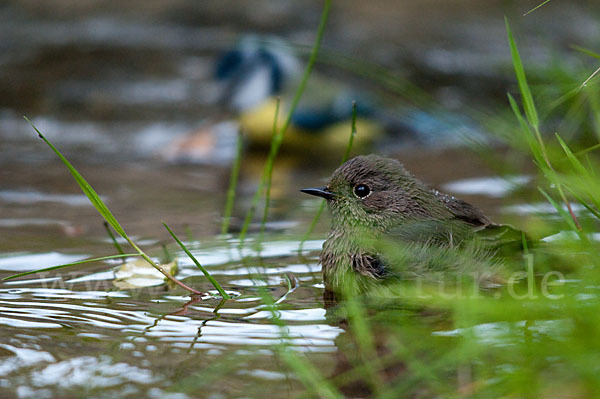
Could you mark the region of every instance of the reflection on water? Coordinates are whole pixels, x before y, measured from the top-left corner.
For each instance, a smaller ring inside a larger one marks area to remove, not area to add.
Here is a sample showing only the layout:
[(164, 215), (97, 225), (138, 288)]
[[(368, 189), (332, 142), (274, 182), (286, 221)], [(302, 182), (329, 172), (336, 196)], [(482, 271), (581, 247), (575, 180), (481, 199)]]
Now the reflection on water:
[[(347, 330), (346, 323), (333, 319), (324, 308), (320, 269), (317, 258), (322, 240), (306, 241), (302, 255), (298, 253), (299, 242), (294, 240), (266, 241), (257, 249), (250, 242), (242, 251), (234, 239), (207, 246), (189, 243), (195, 255), (234, 298), (222, 304), (199, 270), (180, 253), (178, 278), (208, 293), (204, 297), (191, 298), (177, 288), (169, 288), (165, 285), (130, 290), (118, 289), (114, 283), (119, 264), (113, 262), (91, 269), (29, 276), (21, 280), (4, 282), (0, 289), (0, 384), (5, 391), (19, 397), (54, 397), (68, 394), (107, 397), (197, 397), (197, 386), (210, 385), (210, 391), (236, 396), (248, 389), (273, 393), (274, 397), (290, 397), (280, 391), (282, 382), (289, 389), (301, 386), (296, 376), (282, 366), (280, 356), (282, 349), (311, 357), (326, 377), (338, 378), (354, 368), (354, 335)], [(377, 353), (383, 356), (393, 347), (409, 343), (429, 348), (450, 348), (465, 337), (489, 348), (500, 348), (517, 344), (525, 337), (538, 341), (559, 340), (573, 333), (573, 322), (568, 319), (516, 321), (494, 321), (454, 329), (437, 310), (429, 314), (407, 309), (382, 310), (374, 330)], [(18, 271), (30, 270), (32, 266), (80, 259), (81, 255), (53, 254), (13, 254), (3, 258), (1, 277)], [(367, 395), (374, 389), (370, 381), (355, 381), (349, 384), (341, 383), (342, 392)], [(405, 371), (405, 365), (399, 360), (386, 367), (386, 373), (398, 379)], [(377, 331), (391, 322), (397, 333), (380, 342)], [(265, 295), (270, 295), (277, 308), (265, 303)]]
[[(133, 391), (151, 396), (169, 376), (152, 362), (155, 357), (170, 356), (174, 360), (183, 353), (203, 358), (209, 356), (218, 361), (234, 356), (239, 357), (239, 351), (268, 358), (275, 356), (274, 348), (284, 342), (296, 351), (327, 354), (336, 350), (335, 339), (344, 330), (327, 322), (321, 300), (322, 290), (317, 284), (320, 273), (315, 250), (321, 246), (321, 240), (304, 243), (305, 263), (298, 263), (298, 258), (289, 255), (298, 249), (299, 241), (266, 242), (262, 245), (260, 262), (256, 259), (257, 251), (250, 249), (238, 250), (236, 243), (195, 250), (195, 255), (235, 298), (216, 311), (219, 300), (213, 296), (193, 300), (163, 287), (133, 290), (119, 290), (113, 285), (115, 270), (82, 271), (34, 275), (19, 281), (8, 281), (0, 290), (0, 338), (3, 342), (4, 355), (0, 363), (4, 378), (0, 380), (4, 388), (21, 396), (54, 396), (57, 392), (78, 391), (98, 388), (127, 395), (126, 387), (133, 383)], [(2, 276), (51, 264), (63, 263), (81, 259), (83, 255), (63, 255), (55, 252), (46, 254), (14, 254), (1, 259)], [(277, 380), (281, 374), (279, 367), (269, 367), (268, 362), (255, 368), (241, 363), (237, 371), (249, 379)], [(205, 283), (199, 270), (182, 256), (178, 278), (198, 280), (206, 291), (212, 287)], [(262, 296), (266, 291), (283, 307), (275, 311), (263, 303)], [(32, 392), (19, 392), (21, 384), (28, 385)], [(283, 329), (274, 319), (286, 321)]]

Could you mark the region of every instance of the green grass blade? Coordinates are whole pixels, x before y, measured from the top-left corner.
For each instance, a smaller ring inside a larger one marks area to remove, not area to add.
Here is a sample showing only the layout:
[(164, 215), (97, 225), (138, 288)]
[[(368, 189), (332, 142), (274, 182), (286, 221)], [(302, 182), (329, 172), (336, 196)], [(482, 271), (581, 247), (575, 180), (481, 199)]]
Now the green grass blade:
[(505, 16), (505, 22), (511, 53), (514, 68), (520, 90), (522, 96), (523, 104), (527, 118), (530, 124), (535, 127), (539, 126), (539, 121), (538, 116), (530, 89), (527, 83), (524, 67), (509, 25), (508, 19)]
[[(585, 167), (560, 136), (557, 132), (556, 137), (572, 166), (575, 174), (579, 180), (580, 178), (584, 186), (585, 184), (585, 191), (588, 192), (589, 197), (596, 206), (596, 207), (600, 207), (600, 202), (594, 192), (593, 187), (597, 180), (595, 176)], [(597, 217), (599, 217), (598, 211), (593, 208), (574, 190), (566, 186), (564, 187), (585, 207), (593, 214)]]
[[(261, 220), (259, 237), (259, 241), (261, 243), (264, 232), (268, 216), (269, 209), (270, 205), (270, 198), (272, 182), (272, 176), (274, 163), (267, 161), (267, 164), (271, 167), (267, 172), (265, 195), (265, 201), (262, 220)], [(277, 98), (275, 112), (273, 121), (272, 132), (272, 141), (275, 140), (278, 134), (277, 127), (280, 108), (280, 98)], [(271, 149), (274, 145), (273, 141), (271, 144)]]
[(331, 383), (328, 379), (324, 378), (319, 369), (307, 358), (291, 349), (287, 343), (290, 339), (288, 332), (288, 328), (285, 322), (281, 320), (278, 310), (278, 304), (264, 287), (258, 287), (260, 296), (266, 306), (265, 309), (271, 313), (271, 320), (273, 324), (279, 327), (282, 339), (280, 344), (275, 347), (277, 352), (306, 388), (314, 393), (317, 398), (340, 399), (344, 397)]
[(378, 355), (376, 350), (375, 339), (369, 323), (366, 310), (359, 302), (356, 297), (349, 296), (345, 302), (345, 309), (348, 313), (348, 320), (352, 333), (356, 338), (358, 352), (362, 364), (366, 365), (365, 372), (371, 387), (375, 394), (375, 396), (379, 396), (380, 391), (384, 384), (378, 371), (383, 370), (383, 368), (379, 363)]
[(508, 99), (512, 110), (518, 121), (520, 126), (523, 131), (525, 140), (530, 149), (534, 158), (538, 164), (542, 165), (544, 164), (543, 159), (542, 150), (537, 142), (534, 137), (535, 134), (527, 123), (523, 117), (515, 100), (513, 96), (509, 93), (507, 93)]
[(356, 101), (352, 101), (352, 113), (351, 128), (351, 132), (347, 146), (344, 155), (342, 159), (341, 164), (345, 163), (349, 158), (352, 148), (355, 137), (357, 133), (356, 123), (357, 115), (357, 105)]
[(600, 149), (600, 144), (596, 144), (585, 149), (577, 152), (576, 154), (575, 152), (575, 156), (579, 156), (584, 155), (595, 150)]
[(166, 264), (172, 262), (174, 259), (173, 255), (172, 255), (168, 249), (166, 244), (162, 243), (161, 246), (161, 247), (163, 251), (162, 255), (162, 259), (160, 260), (162, 264)]
[(585, 48), (575, 45), (570, 46), (577, 51), (578, 51), (591, 57), (598, 59), (600, 59), (600, 54), (586, 48)]
[[(565, 187), (576, 200), (582, 205), (592, 214), (597, 218), (600, 219), (600, 212), (587, 203), (584, 199), (573, 190), (567, 186), (565, 186)], [(599, 206), (598, 201), (595, 201), (596, 206)]]
[(253, 218), (256, 209), (256, 205), (263, 194), (264, 187), (268, 179), (269, 171), (272, 171), (274, 161), (281, 145), (285, 134), (291, 122), (292, 117), (298, 105), (300, 99), (303, 93), (317, 58), (324, 32), (327, 22), (332, 1), (326, 0), (324, 4), (322, 13), (314, 44), (302, 78), (293, 98), (288, 114), (282, 127), (278, 130), (278, 134), (274, 136), (266, 163), (263, 169), (263, 173), (260, 181), (252, 200), (252, 204), (246, 215), (240, 234), (240, 247), (243, 245), (249, 225)]
[(587, 86), (590, 81), (600, 73), (600, 67), (599, 67), (580, 85), (578, 89), (580, 90)]
[(318, 210), (310, 224), (308, 229), (302, 238), (299, 245), (299, 249), (297, 249), (301, 252), (305, 243), (313, 232), (326, 206), (326, 200), (322, 200)]
[[(354, 138), (357, 132), (356, 126), (357, 110), (357, 105), (355, 101), (353, 101), (352, 106), (352, 116), (351, 131), (348, 143), (341, 164), (345, 163), (348, 159), (350, 155), (353, 144)], [(300, 241), (299, 250), (301, 252), (304, 244), (308, 239), (314, 230), (319, 219), (326, 206), (326, 202), (324, 199), (321, 204), (310, 225), (307, 231)]]
[(37, 128), (27, 117), (24, 117), (26, 120), (38, 134), (41, 139), (52, 149), (67, 167), (81, 189), (88, 198), (92, 204), (103, 217), (121, 236), (125, 237), (126, 235), (124, 230), (98, 195), (84, 178), (64, 156), (59, 151)]
[(588, 171), (572, 152), (568, 146), (560, 136), (558, 133), (554, 133), (559, 143), (566, 155), (574, 169), (576, 173), (580, 175), (580, 177), (589, 177), (590, 175)]
[(524, 255), (528, 255), (529, 253), (527, 238), (525, 232), (521, 232), (521, 241)]
[(221, 286), (210, 274), (199, 262), (192, 254), (186, 246), (179, 239), (166, 223), (163, 222), (163, 225), (173, 238), (179, 245), (188, 256), (196, 265), (202, 272), (207, 278), (214, 287), (221, 295), (225, 299), (230, 299), (230, 297)]
[(236, 149), (236, 156), (232, 167), (230, 176), (226, 202), (221, 230), (221, 234), (226, 235), (228, 231), (231, 220), (235, 198), (235, 196), (241, 164), (241, 160), (243, 145), (243, 136), (241, 130), (238, 134)]
[(124, 252), (122, 248), (118, 242), (117, 242), (116, 238), (110, 229), (108, 222), (104, 221), (103, 225), (108, 235), (116, 249), (119, 254), (124, 254)]
[(540, 8), (551, 1), (552, 0), (545, 0), (540, 4), (530, 10), (524, 14), (522, 15), (525, 16), (526, 16), (538, 9)]
[[(539, 165), (547, 176), (556, 177), (556, 173), (550, 161), (545, 144), (542, 138), (539, 127), (539, 120), (531, 92), (527, 82), (525, 73), (521, 59), (508, 22), (508, 20), (505, 16), (505, 21), (513, 63), (522, 98), (526, 116), (533, 129), (538, 144), (539, 150), (543, 158), (543, 163), (536, 159)], [(551, 182), (555, 184), (561, 198), (567, 207), (572, 218), (578, 230), (581, 230), (581, 226), (571, 206), (562, 189), (560, 179), (556, 178), (550, 178)], [(545, 166), (541, 166), (545, 163)]]
[(198, 295), (202, 293), (189, 287), (161, 268), (146, 254), (129, 237), (105, 204), (91, 186), (66, 158), (58, 151), (33, 124), (27, 117), (24, 117), (38, 134), (41, 139), (52, 149), (67, 167), (84, 193), (100, 214), (113, 228), (120, 235), (138, 252), (140, 256), (172, 282), (184, 289), (194, 294)]
[(50, 267), (21, 273), (2, 278), (3, 282), (4, 281), (28, 275), (60, 269), (72, 266), (88, 263), (107, 260), (116, 259), (121, 259), (129, 257), (141, 256), (135, 252), (134, 254), (122, 254), (93, 258), (86, 259), (79, 261)]
[(572, 218), (567, 211), (564, 210), (550, 195), (545, 192), (542, 188), (538, 187), (538, 189), (541, 193), (550, 203), (557, 211), (561, 216), (569, 225), (574, 231), (578, 232), (579, 230), (575, 224)]
[(289, 349), (286, 348), (279, 351), (279, 354), (286, 363), (295, 373), (305, 387), (314, 392), (315, 397), (326, 399), (340, 399), (344, 397), (322, 374), (304, 355), (298, 354)]

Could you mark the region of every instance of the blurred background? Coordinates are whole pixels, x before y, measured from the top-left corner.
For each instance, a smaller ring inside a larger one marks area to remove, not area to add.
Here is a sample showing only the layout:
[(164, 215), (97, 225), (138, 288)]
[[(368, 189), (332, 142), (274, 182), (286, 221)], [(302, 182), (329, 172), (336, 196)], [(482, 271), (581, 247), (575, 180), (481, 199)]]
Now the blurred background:
[[(316, 34), (322, 1), (198, 1), (4, 0), (0, 8), (0, 251), (82, 248), (104, 244), (101, 219), (83, 196), (62, 164), (22, 118), (25, 114), (75, 165), (103, 197), (130, 234), (163, 239), (159, 221), (165, 220), (176, 229), (187, 228), (200, 237), (215, 235), (219, 230), (230, 165), (234, 156), (237, 131), (244, 132), (243, 166), (233, 225), (235, 231), (257, 183), (270, 138), (276, 96), (281, 96), (283, 116), (301, 75)], [(454, 0), (364, 1), (347, 0), (333, 5), (315, 70), (275, 165), (271, 228), (303, 231), (315, 210), (313, 201), (300, 195), (298, 188), (322, 184), (341, 159), (350, 131), (351, 102), (357, 100), (359, 122), (354, 154), (378, 152), (397, 157), (428, 184), (436, 185), (494, 174), (494, 167), (466, 147), (484, 147), (501, 157), (503, 145), (497, 137), (507, 110), (506, 92), (516, 92), (503, 16), (511, 21), (529, 76), (578, 73), (585, 78), (596, 68), (594, 60), (574, 50), (572, 45), (598, 49), (600, 31), (598, 2), (582, 0), (554, 1), (524, 17), (539, 1), (489, 0), (485, 1)], [(453, 192), (466, 198), (483, 193), (475, 202), (493, 216), (501, 216), (502, 195), (488, 195), (489, 186), (462, 189), (458, 183)], [(527, 168), (528, 160), (515, 166)]]

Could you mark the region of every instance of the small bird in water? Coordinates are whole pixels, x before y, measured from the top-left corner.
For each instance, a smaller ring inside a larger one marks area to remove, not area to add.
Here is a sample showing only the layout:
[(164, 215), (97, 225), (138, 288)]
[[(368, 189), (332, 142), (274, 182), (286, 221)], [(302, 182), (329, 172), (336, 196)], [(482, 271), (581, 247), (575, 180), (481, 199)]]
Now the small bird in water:
[[(351, 283), (360, 290), (370, 283), (409, 276), (415, 277), (440, 270), (436, 262), (452, 261), (455, 272), (459, 272), (461, 260), (448, 254), (449, 250), (463, 248), (481, 231), (494, 231), (494, 234), (485, 234), (484, 242), (492, 235), (507, 233), (505, 226), (496, 225), (477, 208), (463, 201), (428, 187), (412, 175), (396, 160), (375, 155), (354, 157), (335, 170), (326, 187), (301, 189), (305, 193), (325, 198), (332, 213), (332, 226), (320, 257), (326, 290), (339, 293), (345, 284)], [(398, 257), (392, 260), (382, 254), (381, 242), (404, 248), (403, 260), (410, 260), (404, 267), (397, 265)], [(478, 245), (473, 254), (490, 253)]]

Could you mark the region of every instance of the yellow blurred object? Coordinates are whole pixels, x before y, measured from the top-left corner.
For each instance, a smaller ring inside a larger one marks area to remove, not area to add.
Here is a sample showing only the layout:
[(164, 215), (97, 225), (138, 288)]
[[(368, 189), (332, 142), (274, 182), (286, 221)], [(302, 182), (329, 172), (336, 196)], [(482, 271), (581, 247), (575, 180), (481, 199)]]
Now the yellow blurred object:
[[(327, 128), (317, 131), (310, 131), (301, 129), (291, 124), (285, 134), (284, 147), (288, 149), (318, 151), (338, 151), (342, 154), (348, 143), (351, 127), (351, 119), (330, 124)], [(272, 138), (274, 117), (277, 104), (277, 99), (270, 98), (260, 105), (242, 114), (239, 119), (240, 125), (244, 134), (249, 140), (252, 145), (263, 146), (269, 146)], [(356, 126), (357, 132), (354, 142), (354, 149), (360, 149), (373, 143), (374, 138), (383, 133), (383, 128), (373, 121), (365, 118), (357, 118)], [(287, 114), (285, 107), (282, 103), (279, 110), (278, 129), (282, 127)]]

